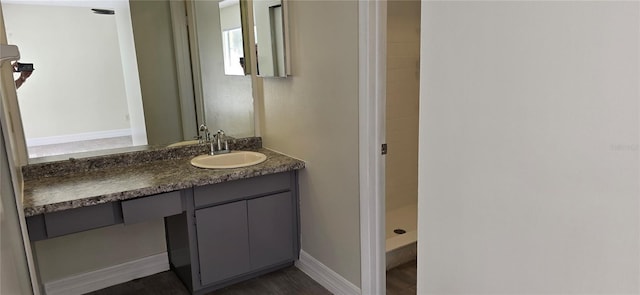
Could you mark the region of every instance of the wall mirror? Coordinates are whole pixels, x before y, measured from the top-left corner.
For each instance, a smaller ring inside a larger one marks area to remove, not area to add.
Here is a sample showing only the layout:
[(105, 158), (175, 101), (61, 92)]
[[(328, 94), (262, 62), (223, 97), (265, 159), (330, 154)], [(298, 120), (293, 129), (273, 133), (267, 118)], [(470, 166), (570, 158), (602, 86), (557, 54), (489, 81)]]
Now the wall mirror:
[[(180, 83), (177, 53), (181, 45), (189, 53), (189, 42), (197, 42), (186, 38), (187, 18), (183, 16), (183, 23), (176, 24), (176, 7), (186, 10), (185, 2), (165, 0), (149, 1), (108, 0), (100, 1), (21, 0), (0, 0), (8, 43), (20, 46), (21, 62), (34, 63), (35, 72), (17, 90), (18, 98), (30, 162), (40, 162), (39, 157), (102, 150), (101, 154), (159, 146), (193, 138), (197, 133), (197, 125), (207, 123), (211, 129), (224, 129), (229, 135), (237, 137), (253, 136), (253, 110), (252, 97), (237, 99), (251, 93), (251, 80), (222, 87), (225, 81), (212, 72), (225, 70), (222, 63), (204, 63), (219, 59), (213, 54), (222, 54), (222, 42), (212, 43), (203, 38), (204, 47), (220, 46), (213, 51), (198, 52), (200, 45), (190, 51), (199, 55), (201, 64), (191, 65), (187, 56), (187, 67), (199, 70), (199, 81), (193, 80), (190, 97), (186, 97)], [(176, 29), (183, 26), (184, 36), (176, 36)], [(194, 32), (203, 37), (207, 32)], [(92, 8), (103, 9), (96, 13)], [(61, 159), (65, 156), (59, 156), (51, 160)], [(182, 39), (184, 44), (177, 44)]]
[[(257, 62), (257, 75), (261, 77), (286, 77), (289, 73), (287, 26), (288, 21), (286, 3), (281, 0), (254, 0), (250, 2), (242, 0), (221, 0), (219, 4), (219, 15), (223, 46), (225, 75), (247, 75), (251, 73), (250, 60), (252, 55), (250, 51), (254, 49)], [(252, 22), (248, 21), (252, 15)], [(251, 3), (250, 8), (247, 3)]]
[(255, 36), (255, 44), (258, 68), (257, 72), (258, 76), (265, 77), (286, 77), (289, 73), (288, 67), (289, 63), (287, 59), (289, 55), (287, 51), (290, 48), (287, 46), (288, 38), (287, 32), (288, 24), (286, 3), (281, 0), (253, 0), (253, 16)]

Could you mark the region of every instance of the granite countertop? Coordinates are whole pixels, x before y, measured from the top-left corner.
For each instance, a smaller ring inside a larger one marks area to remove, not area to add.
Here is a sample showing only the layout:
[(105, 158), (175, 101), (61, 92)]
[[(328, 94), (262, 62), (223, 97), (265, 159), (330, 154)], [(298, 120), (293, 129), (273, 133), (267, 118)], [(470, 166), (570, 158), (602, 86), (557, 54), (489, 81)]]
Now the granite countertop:
[(152, 161), (129, 165), (110, 167), (78, 173), (65, 174), (56, 176), (25, 178), (24, 185), (24, 197), (23, 204), (26, 217), (111, 202), (124, 200), (205, 185), (300, 169), (304, 168), (305, 162), (262, 148), (252, 149), (268, 156), (265, 162), (253, 166), (230, 169), (204, 169), (195, 167), (190, 164), (190, 160), (194, 156), (188, 156)]

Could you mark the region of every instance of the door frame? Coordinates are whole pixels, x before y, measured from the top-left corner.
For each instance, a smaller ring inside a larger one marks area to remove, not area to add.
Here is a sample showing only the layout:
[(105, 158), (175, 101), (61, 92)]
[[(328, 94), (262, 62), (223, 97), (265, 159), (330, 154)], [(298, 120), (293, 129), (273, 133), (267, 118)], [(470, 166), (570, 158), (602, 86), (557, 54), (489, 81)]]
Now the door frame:
[[(11, 174), (11, 182), (13, 193), (10, 197), (15, 198), (16, 208), (3, 208), (3, 210), (16, 210), (19, 220), (20, 228), (26, 259), (32, 291), (34, 295), (39, 295), (41, 292), (39, 281), (39, 273), (36, 267), (35, 252), (29, 239), (28, 234), (27, 227), (22, 204), (23, 194), (22, 186), (23, 182), (21, 167), (27, 164), (27, 154), (26, 143), (19, 108), (16, 89), (14, 84), (13, 75), (9, 61), (0, 62), (0, 125), (2, 126), (0, 136), (3, 136), (9, 169)], [(0, 5), (0, 43), (7, 44), (5, 28), (2, 9), (2, 5)]]
[(385, 140), (386, 82), (386, 54), (387, 0), (359, 0), (359, 147), (360, 220), (361, 268), (361, 294), (386, 294), (385, 225), (385, 164), (384, 157), (381, 152), (381, 147)]

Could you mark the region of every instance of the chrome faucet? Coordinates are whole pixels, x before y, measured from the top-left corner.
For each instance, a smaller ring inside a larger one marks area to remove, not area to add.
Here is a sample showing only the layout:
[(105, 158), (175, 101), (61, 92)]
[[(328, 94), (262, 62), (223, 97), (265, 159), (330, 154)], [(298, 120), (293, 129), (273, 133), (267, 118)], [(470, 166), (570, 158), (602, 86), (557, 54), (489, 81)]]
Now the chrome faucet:
[[(210, 155), (220, 154), (225, 153), (229, 153), (230, 151), (229, 147), (228, 146), (228, 142), (225, 136), (225, 134), (223, 130), (218, 130), (216, 134), (212, 136), (216, 139), (214, 140), (209, 140), (210, 146)], [(214, 142), (215, 142), (215, 146), (214, 147)], [(223, 145), (224, 143), (224, 147), (223, 149)]]

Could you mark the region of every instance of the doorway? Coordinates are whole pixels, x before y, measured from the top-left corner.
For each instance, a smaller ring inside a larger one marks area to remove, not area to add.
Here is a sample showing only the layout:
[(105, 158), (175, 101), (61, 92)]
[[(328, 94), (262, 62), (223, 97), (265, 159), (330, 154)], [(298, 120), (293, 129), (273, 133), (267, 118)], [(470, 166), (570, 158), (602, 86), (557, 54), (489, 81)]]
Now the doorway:
[[(420, 1), (415, 0), (387, 1), (387, 17), (386, 92), (386, 104), (385, 121), (388, 150), (385, 160), (385, 237), (386, 269), (402, 268), (405, 275), (412, 272), (415, 280), (417, 249), (418, 147), (419, 103), (420, 77)], [(396, 294), (416, 287), (408, 281), (401, 285), (392, 283), (395, 271), (387, 271), (388, 288), (393, 287), (400, 288)]]
[[(385, 208), (386, 198), (386, 173), (391, 173), (386, 168), (387, 160), (381, 154), (380, 148), (387, 140), (386, 132), (402, 132), (406, 130), (388, 128), (393, 126), (386, 126), (387, 90), (387, 34), (397, 34), (387, 30), (388, 16), (387, 12), (389, 1), (361, 1), (359, 5), (359, 57), (359, 79), (360, 89), (359, 93), (360, 149), (360, 179), (361, 289), (361, 294), (382, 294), (387, 292), (386, 277), (386, 212)], [(401, 41), (416, 42), (403, 38), (414, 33), (413, 39), (419, 38), (420, 18), (420, 1), (415, 1), (418, 6), (412, 10), (417, 16), (413, 22), (413, 26), (400, 22), (398, 28), (412, 28), (398, 31), (399, 36), (392, 36), (389, 40), (399, 42), (399, 50), (403, 49)], [(414, 59), (412, 70), (408, 57), (405, 61), (405, 69), (413, 72), (414, 79), (418, 80), (418, 70), (419, 60)], [(391, 145), (387, 147), (390, 154), (400, 152)], [(419, 45), (412, 50), (419, 55)], [(408, 1), (399, 1), (401, 5), (409, 5)], [(399, 201), (392, 205), (392, 207), (403, 203)], [(397, 144), (404, 144), (400, 137)], [(393, 70), (389, 68), (389, 73), (393, 74)], [(417, 128), (415, 132), (417, 138)]]

